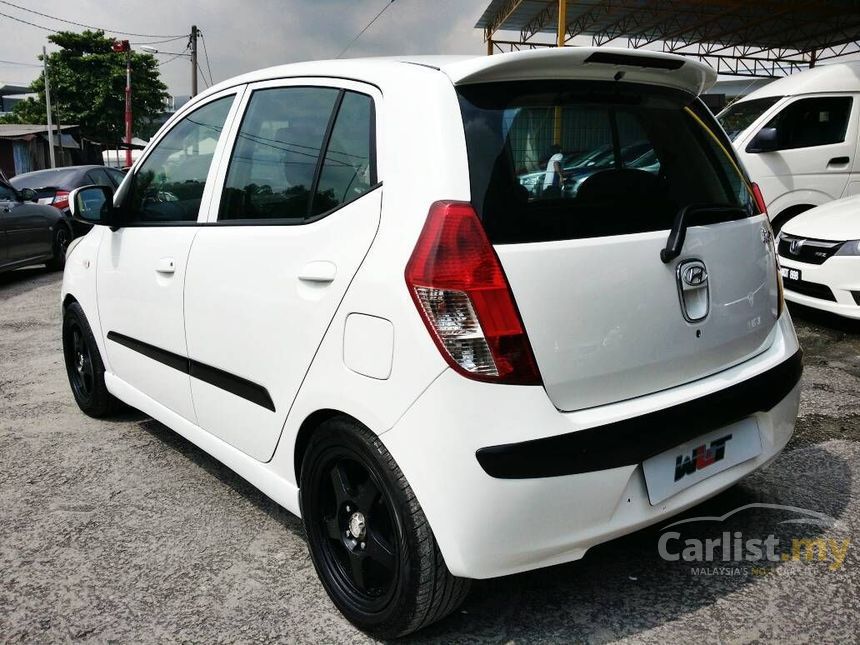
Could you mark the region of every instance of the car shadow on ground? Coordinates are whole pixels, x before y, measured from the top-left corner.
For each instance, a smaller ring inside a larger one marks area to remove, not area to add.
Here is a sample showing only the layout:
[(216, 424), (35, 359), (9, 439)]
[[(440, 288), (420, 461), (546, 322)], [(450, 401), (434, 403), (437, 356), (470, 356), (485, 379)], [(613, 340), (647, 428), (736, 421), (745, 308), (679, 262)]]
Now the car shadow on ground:
[[(406, 642), (471, 642), (521, 640), (607, 642), (678, 620), (681, 616), (706, 607), (748, 585), (758, 584), (763, 576), (777, 576), (783, 563), (756, 562), (762, 567), (751, 571), (750, 563), (741, 561), (689, 562), (663, 560), (658, 552), (658, 541), (666, 525), (680, 519), (704, 516), (718, 517), (752, 504), (775, 504), (806, 509), (839, 520), (849, 501), (852, 474), (846, 461), (817, 445), (806, 449), (784, 453), (772, 466), (751, 475), (738, 485), (674, 518), (591, 549), (581, 561), (491, 580), (476, 580), (464, 605), (451, 616), (409, 638)], [(815, 539), (829, 529), (815, 524), (780, 523), (798, 516), (787, 510), (750, 507), (720, 522), (697, 521), (672, 530), (683, 530), (683, 538), (717, 538), (725, 531), (740, 531), (745, 539), (775, 536), (782, 545), (790, 545), (793, 539)], [(301, 522), (225, 466), (159, 422), (147, 418), (139, 423), (140, 427), (211, 474), (303, 540), (307, 539)], [(745, 572), (716, 574), (694, 573), (692, 566), (745, 568)], [(503, 511), (503, 500), (487, 500), (498, 505)]]
[(860, 336), (860, 320), (855, 320), (817, 309), (794, 303), (788, 303), (789, 310), (792, 316), (795, 320), (804, 322), (831, 330), (848, 334)]
[(0, 272), (0, 298), (13, 294), (23, 293), (48, 282), (53, 278), (59, 279), (62, 274), (58, 272), (50, 271), (44, 267), (40, 266), (36, 266), (7, 271)]

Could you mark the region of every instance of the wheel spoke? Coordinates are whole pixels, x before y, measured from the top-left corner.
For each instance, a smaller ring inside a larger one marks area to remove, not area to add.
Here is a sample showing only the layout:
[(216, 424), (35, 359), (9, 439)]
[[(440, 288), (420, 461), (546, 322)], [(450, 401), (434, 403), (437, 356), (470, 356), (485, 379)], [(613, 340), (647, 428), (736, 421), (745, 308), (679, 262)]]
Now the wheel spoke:
[(363, 590), (367, 589), (365, 574), (365, 570), (366, 558), (362, 555), (356, 552), (350, 552), (349, 556), (351, 572), (351, 576), (356, 586)]
[(358, 487), (356, 499), (355, 500), (358, 506), (363, 512), (368, 513), (378, 498), (380, 494), (379, 490), (370, 477), (366, 481)]
[(342, 463), (338, 463), (333, 466), (330, 474), (336, 500), (339, 505), (347, 501), (351, 498), (351, 490), (345, 470)]
[(394, 548), (387, 539), (378, 532), (372, 530), (367, 534), (365, 552), (368, 557), (385, 569), (390, 571), (394, 568), (395, 560)]
[(326, 532), (329, 538), (336, 540), (340, 540), (342, 537), (341, 528), (338, 523), (336, 514), (334, 516), (324, 519), (324, 523), (326, 528)]

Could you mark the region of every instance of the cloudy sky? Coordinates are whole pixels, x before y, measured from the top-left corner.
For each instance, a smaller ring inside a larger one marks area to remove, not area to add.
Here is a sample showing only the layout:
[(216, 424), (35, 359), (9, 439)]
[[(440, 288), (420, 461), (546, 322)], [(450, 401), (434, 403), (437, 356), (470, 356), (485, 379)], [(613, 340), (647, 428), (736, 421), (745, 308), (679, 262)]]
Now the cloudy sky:
[[(12, 4), (55, 17), (113, 30), (168, 36), (188, 33), (194, 23), (204, 32), (213, 76), (216, 82), (243, 72), (280, 63), (333, 57), (387, 4), (387, 0), (9, 0)], [(417, 53), (484, 53), (481, 30), (472, 28), (490, 0), (396, 0), (347, 52), (347, 56)], [(0, 49), (0, 82), (27, 84), (39, 74), (39, 67), (11, 64), (20, 63), (38, 64), (36, 57), (50, 32), (0, 15), (4, 35)], [(179, 58), (162, 66), (163, 78), (172, 94), (182, 95), (190, 92), (190, 64), (187, 58)], [(0, 2), (0, 13), (56, 30), (80, 28)], [(154, 46), (169, 51), (182, 51), (184, 40)], [(134, 42), (143, 42), (157, 38), (124, 36)], [(158, 55), (159, 60), (169, 60), (171, 55)], [(201, 47), (201, 64), (205, 66)]]

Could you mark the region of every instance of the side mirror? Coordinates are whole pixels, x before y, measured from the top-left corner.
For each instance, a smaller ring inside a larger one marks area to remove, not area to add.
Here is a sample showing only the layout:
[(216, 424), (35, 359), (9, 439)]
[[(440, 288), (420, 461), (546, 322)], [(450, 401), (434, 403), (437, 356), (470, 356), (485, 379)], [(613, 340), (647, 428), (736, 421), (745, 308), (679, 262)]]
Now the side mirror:
[(777, 128), (772, 127), (765, 127), (758, 131), (746, 148), (746, 152), (751, 153), (759, 153), (775, 151), (779, 149), (779, 140)]
[(35, 190), (31, 188), (23, 188), (19, 194), (22, 201), (27, 202), (36, 202), (38, 198), (37, 194)]
[(91, 224), (98, 224), (114, 226), (113, 189), (109, 187), (92, 185), (79, 188), (72, 190), (69, 197), (69, 205), (72, 218), (76, 220)]

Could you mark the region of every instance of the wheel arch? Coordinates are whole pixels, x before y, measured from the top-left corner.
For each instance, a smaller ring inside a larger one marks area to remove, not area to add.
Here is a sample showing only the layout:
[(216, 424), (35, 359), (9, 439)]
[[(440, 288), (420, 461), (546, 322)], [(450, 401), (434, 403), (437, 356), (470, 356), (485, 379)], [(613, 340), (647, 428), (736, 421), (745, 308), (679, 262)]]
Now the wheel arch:
[(772, 218), (772, 226), (777, 233), (782, 227), (786, 223), (796, 216), (817, 206), (813, 204), (795, 204), (785, 208)]
[(308, 415), (302, 422), (297, 433), (293, 448), (293, 463), (295, 479), (297, 486), (300, 482), (301, 466), (306, 450), (311, 437), (321, 424), (332, 418), (340, 416), (350, 419), (367, 427), (364, 423), (349, 414), (333, 408), (326, 408), (317, 410)]

